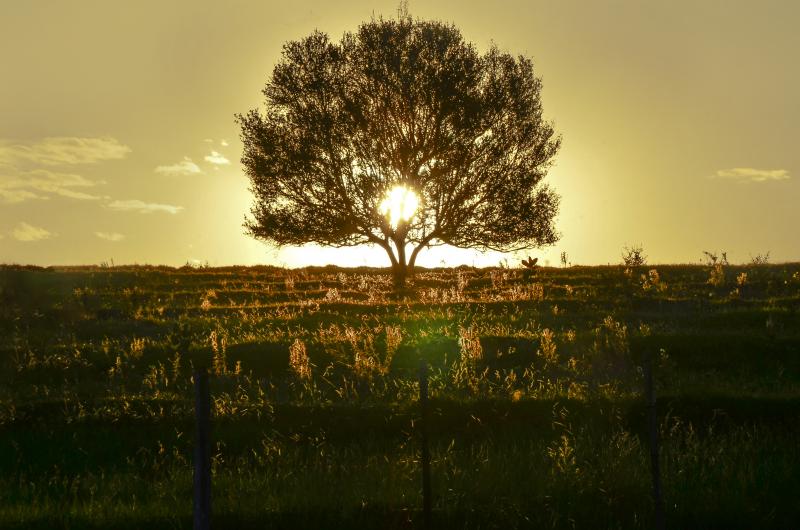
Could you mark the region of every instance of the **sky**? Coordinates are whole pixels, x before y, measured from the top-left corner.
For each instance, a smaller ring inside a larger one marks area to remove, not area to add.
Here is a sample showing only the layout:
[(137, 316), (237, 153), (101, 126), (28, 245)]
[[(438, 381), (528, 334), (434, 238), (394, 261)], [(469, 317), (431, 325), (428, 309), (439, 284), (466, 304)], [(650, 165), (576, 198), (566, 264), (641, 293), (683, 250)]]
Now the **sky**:
[[(241, 146), (233, 114), (263, 107), (262, 89), (280, 56), (282, 45), (319, 29), (336, 40), (373, 16), (395, 16), (399, 2), (302, 0), (284, 1), (88, 1), (0, 0), (0, 263), (61, 264), (239, 264), (385, 266), (389, 261), (381, 249), (272, 248), (245, 235), (242, 224), (253, 200), (240, 164)], [(731, 262), (745, 262), (768, 251), (772, 262), (800, 261), (800, 96), (800, 3), (793, 1), (502, 1), (410, 0), (411, 16), (454, 23), (480, 51), (494, 43), (502, 50), (531, 57), (543, 84), (543, 112), (563, 137), (563, 146), (546, 180), (563, 198), (556, 226), (562, 237), (554, 246), (525, 253), (557, 266), (562, 250), (575, 265), (619, 263), (623, 247), (641, 243), (650, 263), (701, 262), (703, 251), (726, 251)], [(421, 252), (418, 265), (496, 265), (503, 258), (513, 265), (520, 256), (442, 248)]]

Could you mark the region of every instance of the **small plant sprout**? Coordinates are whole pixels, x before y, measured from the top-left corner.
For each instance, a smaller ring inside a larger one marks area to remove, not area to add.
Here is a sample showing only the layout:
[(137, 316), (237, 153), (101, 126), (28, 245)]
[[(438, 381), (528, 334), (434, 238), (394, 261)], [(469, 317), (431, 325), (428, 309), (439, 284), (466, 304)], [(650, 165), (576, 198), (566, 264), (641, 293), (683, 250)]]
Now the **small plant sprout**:
[(535, 270), (536, 267), (538, 262), (538, 257), (536, 258), (532, 258), (529, 256), (526, 261), (524, 258), (521, 262), (523, 266), (530, 270)]

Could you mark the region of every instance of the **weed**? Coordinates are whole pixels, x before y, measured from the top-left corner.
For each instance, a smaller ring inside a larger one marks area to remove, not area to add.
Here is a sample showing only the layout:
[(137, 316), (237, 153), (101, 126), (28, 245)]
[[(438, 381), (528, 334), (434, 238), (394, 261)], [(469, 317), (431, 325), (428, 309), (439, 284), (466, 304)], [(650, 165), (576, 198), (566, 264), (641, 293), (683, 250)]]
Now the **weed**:
[(310, 360), (307, 353), (305, 344), (299, 339), (295, 339), (289, 349), (290, 354), (289, 359), (289, 364), (292, 371), (298, 379), (305, 381), (311, 379), (312, 375), (310, 364)]
[(641, 244), (628, 246), (623, 247), (622, 256), (623, 263), (626, 268), (632, 268), (644, 266), (647, 258), (644, 254), (644, 250)]

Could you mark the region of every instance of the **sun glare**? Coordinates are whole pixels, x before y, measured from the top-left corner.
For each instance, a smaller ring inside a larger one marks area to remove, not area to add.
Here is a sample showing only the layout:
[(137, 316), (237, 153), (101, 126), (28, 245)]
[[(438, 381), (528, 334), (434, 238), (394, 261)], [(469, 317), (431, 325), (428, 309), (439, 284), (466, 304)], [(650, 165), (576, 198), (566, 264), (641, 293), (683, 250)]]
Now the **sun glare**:
[(380, 210), (382, 214), (388, 216), (389, 222), (393, 229), (396, 229), (401, 221), (408, 221), (414, 216), (419, 204), (419, 200), (417, 194), (412, 190), (404, 186), (396, 186), (390, 190), (380, 205)]

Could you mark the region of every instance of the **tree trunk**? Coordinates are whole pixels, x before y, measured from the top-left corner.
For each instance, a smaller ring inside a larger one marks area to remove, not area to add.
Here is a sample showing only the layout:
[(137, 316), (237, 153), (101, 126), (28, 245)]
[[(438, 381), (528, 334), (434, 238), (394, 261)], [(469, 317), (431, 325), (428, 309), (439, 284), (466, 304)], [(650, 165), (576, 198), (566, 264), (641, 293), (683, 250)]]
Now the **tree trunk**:
[(417, 248), (413, 250), (410, 256), (407, 267), (407, 277), (413, 280), (415, 273), (415, 262), (418, 254), (421, 247), (417, 247)]
[(393, 284), (396, 290), (403, 290), (406, 286), (406, 280), (408, 276), (408, 266), (404, 263), (400, 262), (393, 264), (392, 268), (393, 278)]
[(396, 263), (393, 263), (393, 269), (394, 285), (395, 289), (400, 290), (406, 288), (406, 281), (408, 274), (408, 268), (406, 260), (405, 246), (405, 242), (401, 240), (399, 243), (395, 240), (395, 244), (397, 251), (397, 258)]
[(413, 279), (417, 255), (424, 245), (420, 245), (412, 250), (411, 254), (407, 257), (404, 238), (402, 234), (391, 240), (394, 245), (394, 250), (389, 242), (381, 242), (380, 245), (387, 253), (391, 262), (394, 288), (398, 290), (406, 289), (407, 279)]

